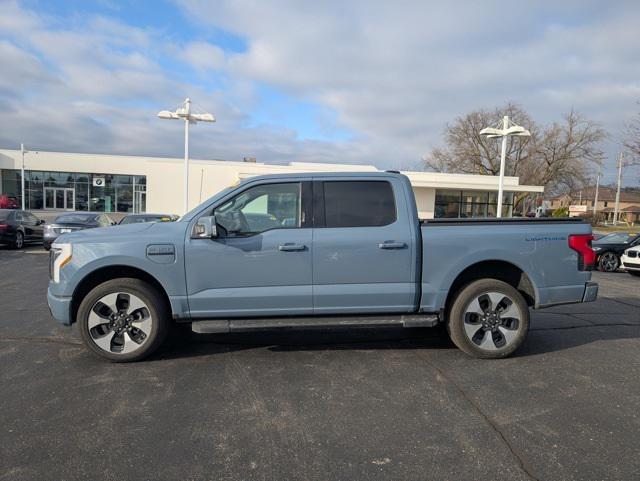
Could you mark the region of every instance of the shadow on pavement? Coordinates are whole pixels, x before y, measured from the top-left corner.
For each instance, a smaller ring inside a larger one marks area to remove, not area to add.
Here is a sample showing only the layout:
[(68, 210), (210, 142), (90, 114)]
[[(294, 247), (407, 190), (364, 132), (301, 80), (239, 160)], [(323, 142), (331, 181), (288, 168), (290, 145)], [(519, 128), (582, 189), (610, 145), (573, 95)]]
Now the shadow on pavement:
[(150, 360), (172, 359), (204, 356), (260, 348), (266, 348), (274, 352), (301, 351), (417, 349), (418, 348), (445, 349), (455, 349), (453, 343), (436, 328), (378, 328), (289, 329), (223, 334), (194, 334), (186, 324), (175, 330), (161, 349)]
[[(203, 356), (260, 348), (266, 348), (274, 352), (306, 351), (365, 350), (400, 350), (404, 349), (457, 350), (455, 346), (442, 330), (437, 328), (345, 328), (323, 329), (288, 329), (253, 332), (205, 335), (192, 333), (188, 325), (179, 327), (163, 347), (150, 360), (176, 359)], [(608, 316), (606, 322), (599, 323), (580, 320), (577, 325), (537, 328), (534, 320), (525, 345), (512, 357), (524, 357), (561, 351), (600, 341), (640, 338), (640, 318), (635, 322), (616, 322), (615, 316)]]

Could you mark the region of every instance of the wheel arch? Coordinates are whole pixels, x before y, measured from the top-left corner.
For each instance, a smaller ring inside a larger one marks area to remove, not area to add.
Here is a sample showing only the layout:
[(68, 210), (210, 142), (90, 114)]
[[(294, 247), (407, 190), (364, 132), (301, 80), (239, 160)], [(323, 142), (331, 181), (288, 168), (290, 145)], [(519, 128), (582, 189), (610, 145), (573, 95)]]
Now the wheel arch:
[(496, 279), (504, 282), (512, 286), (522, 294), (526, 302), (529, 307), (535, 307), (537, 302), (536, 289), (534, 283), (524, 270), (510, 262), (502, 260), (483, 260), (469, 266), (459, 273), (451, 285), (448, 292), (445, 304), (445, 311), (448, 312), (455, 297), (460, 290), (470, 283), (482, 279)]
[(77, 285), (74, 290), (70, 307), (70, 317), (71, 323), (75, 322), (76, 317), (80, 305), (85, 296), (95, 287), (107, 281), (120, 278), (131, 278), (138, 279), (147, 283), (155, 288), (165, 302), (168, 312), (172, 312), (170, 300), (166, 291), (158, 280), (154, 276), (139, 268), (127, 265), (111, 265), (98, 268), (87, 274)]

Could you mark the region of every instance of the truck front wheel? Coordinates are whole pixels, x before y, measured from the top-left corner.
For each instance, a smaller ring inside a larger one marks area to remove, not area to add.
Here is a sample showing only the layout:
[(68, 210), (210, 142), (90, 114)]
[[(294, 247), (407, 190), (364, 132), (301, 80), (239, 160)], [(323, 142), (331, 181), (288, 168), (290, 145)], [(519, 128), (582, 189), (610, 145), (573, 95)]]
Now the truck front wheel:
[(482, 279), (470, 283), (456, 294), (448, 316), (447, 328), (452, 340), (456, 346), (469, 355), (479, 358), (502, 358), (508, 356), (521, 346), (525, 339), (529, 328), (529, 311), (526, 301), (518, 291), (507, 283), (494, 279)]
[(141, 360), (157, 349), (166, 336), (170, 320), (168, 307), (165, 301), (153, 286), (138, 279), (128, 278), (121, 278), (107, 281), (97, 286), (88, 293), (79, 306), (77, 320), (84, 343), (94, 353), (113, 362), (128, 362)]

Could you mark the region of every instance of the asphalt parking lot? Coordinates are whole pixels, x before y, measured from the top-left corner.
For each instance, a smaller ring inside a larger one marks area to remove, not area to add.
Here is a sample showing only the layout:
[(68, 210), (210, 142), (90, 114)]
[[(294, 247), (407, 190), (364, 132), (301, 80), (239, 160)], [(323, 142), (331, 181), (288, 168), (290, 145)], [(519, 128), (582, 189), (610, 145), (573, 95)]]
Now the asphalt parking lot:
[(426, 480), (628, 480), (640, 477), (640, 279), (624, 273), (593, 274), (602, 287), (597, 303), (565, 306), (535, 312), (528, 340), (516, 357), (493, 362), (470, 359), (432, 330), (376, 329), (372, 330), (304, 331), (198, 336), (179, 331), (150, 361), (125, 365), (110, 364), (90, 355), (82, 346), (75, 328), (64, 328), (50, 319), (46, 304), (47, 258), (40, 246), (14, 252), (0, 246), (0, 480)]

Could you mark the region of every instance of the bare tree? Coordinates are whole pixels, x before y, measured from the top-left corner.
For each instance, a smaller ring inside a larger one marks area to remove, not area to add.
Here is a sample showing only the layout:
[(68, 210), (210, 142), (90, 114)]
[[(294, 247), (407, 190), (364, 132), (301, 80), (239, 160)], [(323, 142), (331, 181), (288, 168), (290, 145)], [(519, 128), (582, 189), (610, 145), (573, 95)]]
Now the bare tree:
[(544, 185), (547, 192), (554, 193), (574, 189), (586, 184), (593, 176), (594, 168), (602, 162), (604, 155), (598, 146), (606, 136), (605, 131), (596, 123), (583, 117), (572, 110), (562, 120), (545, 127), (536, 124), (527, 112), (516, 104), (509, 103), (502, 108), (475, 111), (457, 119), (445, 128), (446, 147), (433, 149), (425, 162), (425, 166), (436, 171), (476, 174), (498, 175), (500, 166), (500, 142), (479, 136), (480, 129), (496, 124), (503, 115), (508, 115), (514, 122), (523, 126), (531, 132), (531, 137), (509, 137), (507, 144), (507, 162), (505, 168), (506, 175), (519, 176), (521, 184)]
[(638, 113), (631, 122), (628, 123), (626, 127), (626, 138), (624, 143), (625, 147), (629, 150), (632, 155), (635, 164), (640, 164), (640, 113)]

